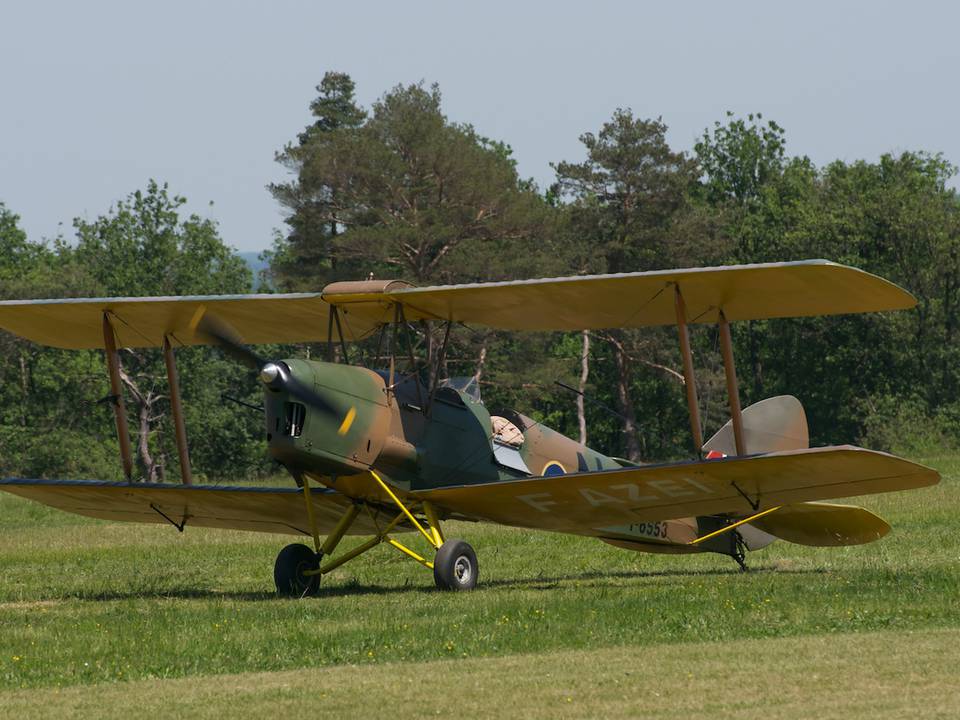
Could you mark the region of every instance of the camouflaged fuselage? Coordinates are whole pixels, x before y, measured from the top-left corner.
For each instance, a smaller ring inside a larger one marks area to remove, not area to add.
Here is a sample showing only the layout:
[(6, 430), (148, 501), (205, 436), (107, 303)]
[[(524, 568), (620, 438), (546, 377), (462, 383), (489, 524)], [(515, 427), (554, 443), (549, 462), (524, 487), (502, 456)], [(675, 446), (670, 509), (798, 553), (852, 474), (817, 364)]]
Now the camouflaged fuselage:
[(345, 475), (376, 468), (404, 489), (413, 490), (480, 483), (538, 475), (560, 475), (581, 471), (620, 468), (622, 464), (563, 435), (530, 418), (511, 410), (500, 413), (522, 433), (522, 440), (511, 445), (497, 440), (488, 409), (470, 394), (451, 387), (440, 387), (430, 399), (428, 389), (415, 378), (407, 378), (388, 394), (386, 374), (359, 367), (315, 361), (289, 359), (284, 361), (296, 378), (323, 395), (339, 408), (354, 408), (354, 416), (345, 426), (343, 417), (316, 412), (281, 391), (265, 390), (266, 432), (271, 455), (294, 474)]
[[(627, 463), (591, 449), (518, 412), (509, 409), (495, 413), (498, 428), (508, 427), (518, 435), (507, 437), (496, 431), (488, 408), (471, 394), (452, 387), (440, 387), (430, 399), (428, 388), (412, 376), (396, 384), (393, 393), (387, 392), (388, 373), (343, 364), (289, 359), (284, 361), (292, 373), (345, 411), (355, 408), (351, 420), (313, 411), (281, 391), (267, 390), (265, 400), (267, 438), (271, 455), (298, 479), (305, 475), (354, 498), (385, 500), (383, 492), (366, 471), (373, 469), (390, 479), (396, 488), (412, 492), (447, 487), (620, 468)], [(650, 552), (690, 552), (709, 549), (724, 552), (729, 548), (697, 548), (686, 545), (700, 533), (700, 522), (694, 518), (593, 529), (586, 533), (621, 547)]]

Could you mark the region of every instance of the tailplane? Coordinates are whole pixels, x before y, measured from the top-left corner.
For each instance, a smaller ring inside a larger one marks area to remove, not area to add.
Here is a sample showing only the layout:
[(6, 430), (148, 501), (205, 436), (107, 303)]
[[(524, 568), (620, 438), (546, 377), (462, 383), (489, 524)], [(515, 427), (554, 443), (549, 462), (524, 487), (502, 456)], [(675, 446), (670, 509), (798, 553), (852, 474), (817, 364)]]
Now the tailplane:
[[(819, 502), (807, 502), (787, 505), (742, 526), (739, 533), (747, 549), (754, 550), (764, 547), (777, 538), (803, 545), (823, 547), (865, 544), (880, 539), (889, 532), (890, 526), (880, 517), (861, 507)], [(804, 410), (799, 400), (791, 395), (782, 395), (763, 400), (744, 409), (742, 413), (745, 454), (758, 454), (809, 448), (808, 427)], [(732, 422), (728, 421), (702, 448), (708, 457), (737, 455)]]
[(832, 547), (864, 544), (878, 540), (889, 532), (890, 525), (877, 515), (861, 507), (831, 503), (809, 502), (787, 505), (769, 514), (750, 522), (749, 525), (778, 538), (797, 544), (820, 547)]

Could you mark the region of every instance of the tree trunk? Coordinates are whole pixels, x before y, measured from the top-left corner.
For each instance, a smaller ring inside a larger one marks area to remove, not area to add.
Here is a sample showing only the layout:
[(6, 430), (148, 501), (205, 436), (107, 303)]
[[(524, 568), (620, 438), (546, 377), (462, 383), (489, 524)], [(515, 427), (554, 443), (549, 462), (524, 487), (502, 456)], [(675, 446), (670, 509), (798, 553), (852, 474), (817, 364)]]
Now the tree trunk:
[(480, 380), (484, 369), (487, 353), (487, 348), (485, 345), (481, 347), (475, 372), (473, 378), (474, 382), (479, 386)]
[(581, 369), (578, 388), (579, 392), (576, 398), (577, 412), (579, 432), (579, 441), (581, 445), (586, 445), (587, 439), (587, 432), (585, 412), (585, 404), (584, 395), (589, 374), (589, 362), (590, 336), (588, 330), (582, 330)]
[(137, 411), (138, 423), (138, 432), (136, 456), (138, 466), (142, 474), (143, 479), (148, 482), (157, 482), (163, 478), (164, 472), (162, 454), (159, 459), (153, 457), (150, 451), (149, 442), (152, 426), (160, 418), (152, 413), (155, 403), (164, 397), (156, 394), (151, 391), (144, 393), (130, 375), (121, 368), (120, 373), (121, 380), (128, 389)]
[(640, 456), (640, 449), (636, 429), (636, 416), (629, 389), (630, 375), (630, 360), (621, 343), (617, 341), (614, 345), (614, 352), (618, 375), (617, 380), (617, 393), (621, 414), (623, 418), (623, 429), (625, 437), (625, 450), (627, 458), (634, 461), (639, 460)]
[(420, 328), (425, 340), (425, 358), (427, 370), (427, 388), (433, 388), (437, 378), (437, 374), (440, 370), (434, 366), (437, 349), (435, 346), (435, 340), (433, 330), (428, 321), (420, 320)]
[(29, 386), (29, 377), (25, 354), (22, 349), (19, 354), (20, 377), (21, 391), (21, 427), (28, 427)]
[(149, 449), (150, 419), (150, 407), (142, 398), (137, 398), (138, 404), (139, 431), (137, 445), (137, 456), (145, 480), (152, 483), (157, 481), (156, 472), (156, 465)]

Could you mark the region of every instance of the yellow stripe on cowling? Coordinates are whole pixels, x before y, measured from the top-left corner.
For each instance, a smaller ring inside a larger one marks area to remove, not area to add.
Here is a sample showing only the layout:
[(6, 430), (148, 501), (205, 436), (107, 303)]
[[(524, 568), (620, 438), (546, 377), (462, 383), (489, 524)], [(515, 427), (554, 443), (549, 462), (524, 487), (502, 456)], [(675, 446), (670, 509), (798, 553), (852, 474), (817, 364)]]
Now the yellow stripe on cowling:
[(348, 432), (354, 421), (356, 416), (356, 409), (353, 405), (347, 413), (343, 421), (338, 429), (338, 434), (342, 436)]

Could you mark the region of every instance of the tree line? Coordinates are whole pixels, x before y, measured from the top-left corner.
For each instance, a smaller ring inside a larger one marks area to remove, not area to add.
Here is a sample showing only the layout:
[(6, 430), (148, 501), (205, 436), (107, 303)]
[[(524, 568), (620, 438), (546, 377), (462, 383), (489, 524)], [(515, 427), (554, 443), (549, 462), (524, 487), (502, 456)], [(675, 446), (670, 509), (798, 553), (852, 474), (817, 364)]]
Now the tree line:
[[(582, 134), (583, 157), (554, 162), (555, 181), (546, 189), (519, 175), (511, 146), (445, 116), (438, 86), (396, 86), (364, 109), (347, 74), (330, 72), (317, 87), (310, 124), (276, 155), (290, 179), (267, 187), (287, 213), (286, 227), (267, 252), (260, 291), (318, 290), (332, 280), (398, 277), (423, 285), (817, 258), (853, 265), (896, 282), (917, 295), (918, 307), (910, 312), (738, 323), (733, 328), (744, 405), (782, 392), (797, 395), (807, 410), (813, 444), (859, 441), (872, 447), (913, 452), (954, 444), (960, 435), (960, 381), (955, 340), (960, 309), (960, 200), (949, 184), (957, 169), (940, 155), (921, 151), (883, 155), (877, 162), (839, 160), (818, 168), (808, 157), (789, 155), (785, 129), (758, 114), (720, 118), (688, 151), (670, 147), (665, 122), (618, 109), (598, 130)], [(475, 377), (489, 408), (515, 407), (609, 454), (645, 461), (688, 457), (692, 451), (674, 328), (563, 333), (510, 333), (463, 327), (451, 336), (445, 374)], [(184, 199), (153, 180), (93, 221), (74, 220), (74, 239), (28, 240), (13, 210), (0, 204), (0, 291), (5, 298), (226, 293), (251, 292), (254, 279), (244, 262), (224, 243), (213, 220), (181, 216)], [(117, 478), (119, 471), (102, 352), (58, 352), (3, 334), (0, 367), (0, 470), (5, 475)], [(228, 398), (257, 402), (257, 383), (213, 348), (180, 350), (181, 379), (195, 473), (215, 481), (269, 474), (258, 413)], [(156, 480), (176, 472), (176, 455), (160, 351), (124, 351), (124, 379), (140, 477)], [(716, 328), (695, 326), (692, 338), (706, 436), (726, 421), (727, 410)], [(437, 341), (435, 328), (414, 327), (422, 355)], [(375, 347), (360, 343), (353, 356), (376, 365)], [(311, 348), (275, 347), (271, 353), (293, 355), (311, 352)]]

